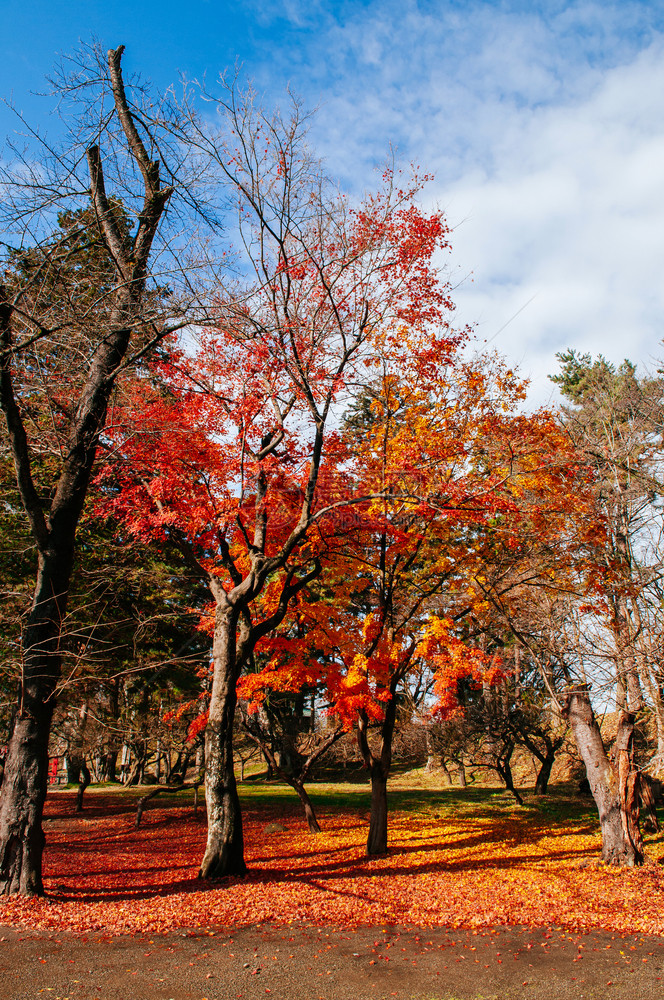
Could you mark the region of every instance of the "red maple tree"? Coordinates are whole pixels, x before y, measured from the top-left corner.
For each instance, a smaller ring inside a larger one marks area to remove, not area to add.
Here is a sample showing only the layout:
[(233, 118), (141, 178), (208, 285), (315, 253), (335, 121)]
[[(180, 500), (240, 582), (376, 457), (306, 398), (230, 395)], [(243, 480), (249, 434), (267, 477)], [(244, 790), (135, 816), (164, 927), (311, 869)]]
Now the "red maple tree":
[(434, 264), (435, 253), (447, 247), (448, 229), (441, 212), (424, 213), (415, 202), (422, 180), (400, 186), (400, 178), (387, 170), (377, 191), (355, 208), (333, 191), (304, 147), (300, 121), (268, 120), (249, 108), (243, 117), (230, 110), (236, 143), (220, 160), (233, 179), (238, 200), (238, 225), (244, 247), (243, 278), (218, 290), (216, 325), (155, 361), (116, 414), (113, 443), (117, 460), (107, 476), (108, 506), (138, 535), (170, 541), (179, 548), (189, 568), (205, 582), (214, 601), (213, 678), (206, 734), (207, 849), (200, 868), (203, 878), (244, 873), (242, 824), (233, 768), (233, 729), (237, 679), (257, 644), (280, 624), (297, 594), (321, 572), (321, 535), (311, 530), (358, 501), (358, 482), (339, 465), (338, 414), (381, 367), (417, 362), (422, 370), (451, 358), (464, 336), (451, 331), (449, 288)]

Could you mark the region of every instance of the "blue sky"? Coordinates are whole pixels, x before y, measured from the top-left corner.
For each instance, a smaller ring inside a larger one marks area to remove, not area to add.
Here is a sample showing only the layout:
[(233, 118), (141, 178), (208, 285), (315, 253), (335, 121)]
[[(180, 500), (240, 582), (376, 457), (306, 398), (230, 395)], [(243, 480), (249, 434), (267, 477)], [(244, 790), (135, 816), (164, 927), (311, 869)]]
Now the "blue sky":
[[(272, 0), (162, 2), (0, 0), (7, 30), (0, 40), (0, 90), (32, 119), (48, 125), (49, 102), (29, 94), (45, 88), (44, 79), (58, 56), (95, 35), (105, 46), (126, 44), (125, 69), (137, 69), (161, 88), (177, 79), (178, 71), (213, 82), (219, 72), (239, 62), (269, 103), (281, 100), (288, 85), (310, 106), (319, 108), (311, 138), (331, 169), (352, 192), (370, 188), (391, 144), (405, 163), (415, 162), (436, 177), (426, 198), (443, 206), (454, 229), (454, 253), (448, 264), (455, 282), (460, 322), (475, 322), (478, 336), (503, 352), (533, 379), (532, 402), (544, 401), (551, 391), (545, 375), (555, 369), (555, 352), (571, 345), (619, 361), (624, 355), (652, 367), (663, 354), (664, 280), (664, 2), (455, 2), (448, 0), (374, 0), (341, 2)], [(15, 127), (10, 115), (1, 112), (0, 135)]]

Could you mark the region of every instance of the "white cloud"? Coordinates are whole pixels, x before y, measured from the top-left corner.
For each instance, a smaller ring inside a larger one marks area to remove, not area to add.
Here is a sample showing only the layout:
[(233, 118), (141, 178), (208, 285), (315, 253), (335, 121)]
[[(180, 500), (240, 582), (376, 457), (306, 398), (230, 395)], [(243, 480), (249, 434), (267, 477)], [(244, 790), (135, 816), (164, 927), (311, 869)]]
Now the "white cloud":
[[(545, 375), (556, 370), (555, 353), (567, 347), (650, 363), (659, 355), (664, 311), (664, 116), (660, 102), (664, 86), (664, 11), (646, 2), (566, 2), (456, 3), (451, 0), (377, 0), (367, 3), (318, 4), (319, 22), (300, 37), (292, 83), (310, 103), (321, 105), (314, 136), (317, 147), (346, 184), (357, 189), (373, 185), (372, 168), (383, 163), (390, 143), (397, 145), (402, 156), (437, 174), (431, 197), (443, 205), (454, 228), (454, 274), (474, 273), (456, 292), (462, 322), (478, 321), (478, 335), (491, 339), (502, 328), (493, 343), (534, 378), (532, 401), (547, 399), (552, 388)], [(285, 52), (281, 69), (294, 67), (292, 53)]]
[(490, 175), (462, 177), (443, 191), (451, 223), (463, 219), (454, 236), (455, 259), (473, 267), (476, 282), (461, 289), (457, 297), (465, 319), (478, 318), (482, 335), (490, 337), (534, 296), (533, 301), (496, 337), (495, 345), (520, 362), (536, 381), (533, 397), (541, 400), (549, 392), (545, 374), (555, 369), (554, 353), (571, 345), (619, 361), (625, 356), (649, 364), (659, 355), (664, 313), (664, 284), (661, 278), (664, 261), (664, 119), (654, 97), (664, 86), (663, 46), (655, 43), (629, 66), (610, 70), (587, 100), (548, 108), (538, 114), (512, 115), (509, 145), (499, 149)]

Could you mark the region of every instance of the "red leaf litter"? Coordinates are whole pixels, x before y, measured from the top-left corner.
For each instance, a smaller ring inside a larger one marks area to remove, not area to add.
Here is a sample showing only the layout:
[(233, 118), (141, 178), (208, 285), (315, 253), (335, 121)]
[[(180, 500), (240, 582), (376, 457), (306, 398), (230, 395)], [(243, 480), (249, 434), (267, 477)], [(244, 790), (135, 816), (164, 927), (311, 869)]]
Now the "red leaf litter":
[[(120, 794), (94, 793), (83, 814), (72, 816), (73, 796), (64, 792), (48, 795), (43, 899), (5, 898), (0, 903), (0, 922), (12, 926), (47, 930), (103, 931), (109, 934), (165, 932), (177, 928), (237, 927), (267, 923), (282, 925), (294, 922), (341, 927), (388, 924), (453, 927), (482, 927), (492, 925), (558, 926), (572, 930), (603, 929), (623, 933), (661, 934), (664, 930), (664, 873), (657, 857), (641, 869), (621, 870), (596, 865), (600, 838), (585, 826), (551, 829), (547, 824), (485, 815), (438, 819), (429, 814), (395, 813), (390, 820), (390, 850), (386, 856), (369, 860), (364, 856), (366, 817), (344, 811), (320, 817), (325, 832), (315, 838), (307, 833), (297, 810), (287, 805), (279, 812), (249, 807), (245, 812), (245, 843), (249, 875), (209, 884), (197, 878), (206, 838), (204, 809), (195, 818), (191, 806), (149, 808), (138, 831), (134, 827), (135, 803)], [(275, 818), (286, 828), (282, 831), (265, 830)]]

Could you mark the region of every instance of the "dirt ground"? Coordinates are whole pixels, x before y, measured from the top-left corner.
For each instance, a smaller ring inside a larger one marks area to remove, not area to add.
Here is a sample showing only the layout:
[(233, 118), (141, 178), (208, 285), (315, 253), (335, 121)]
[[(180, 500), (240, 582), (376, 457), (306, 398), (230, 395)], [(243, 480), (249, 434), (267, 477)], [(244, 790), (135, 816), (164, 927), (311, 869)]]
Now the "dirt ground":
[(557, 930), (502, 928), (481, 931), (378, 927), (353, 931), (292, 925), (287, 927), (261, 926), (254, 929), (177, 932), (162, 936), (105, 937), (98, 932), (80, 936), (25, 932), (0, 927), (0, 1000), (204, 1000), (263, 1000), (270, 995), (281, 1000), (372, 1000), (395, 997), (401, 1000), (568, 1000), (604, 1000), (657, 1000), (664, 997), (664, 940), (657, 938), (627, 937), (606, 933), (576, 934)]

